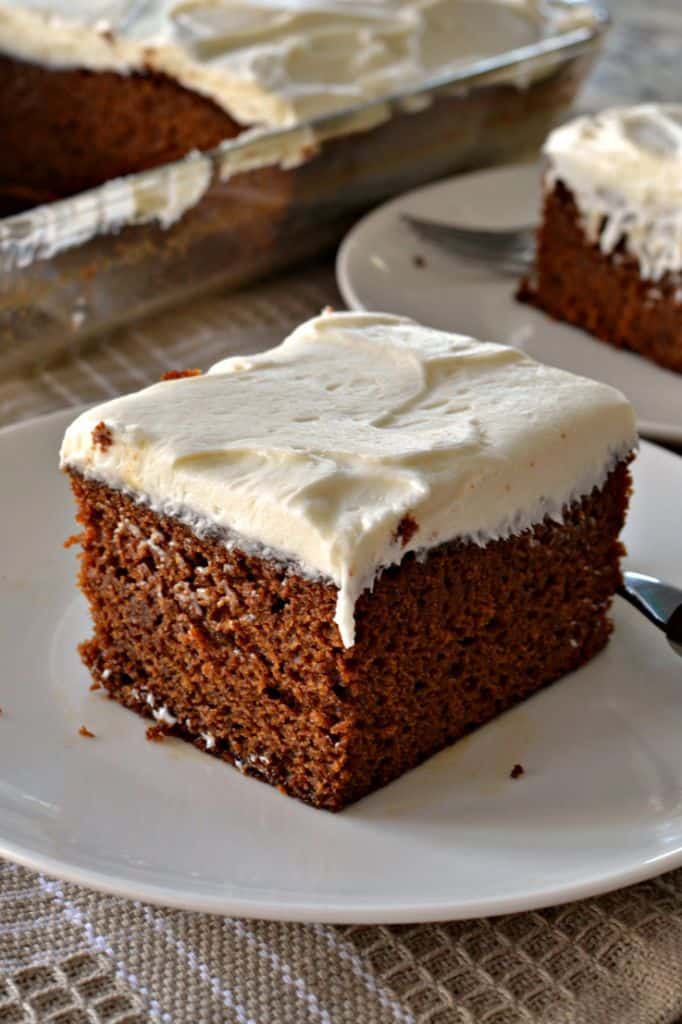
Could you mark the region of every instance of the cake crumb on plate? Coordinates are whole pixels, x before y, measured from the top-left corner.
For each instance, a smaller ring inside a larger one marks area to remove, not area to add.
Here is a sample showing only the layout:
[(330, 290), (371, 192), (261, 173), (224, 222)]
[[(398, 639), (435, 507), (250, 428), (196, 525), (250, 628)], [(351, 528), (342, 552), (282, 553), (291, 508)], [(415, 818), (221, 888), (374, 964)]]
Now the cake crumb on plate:
[(153, 742), (161, 742), (167, 737), (167, 731), (163, 724), (164, 723), (158, 723), (147, 728), (145, 736), (147, 740)]

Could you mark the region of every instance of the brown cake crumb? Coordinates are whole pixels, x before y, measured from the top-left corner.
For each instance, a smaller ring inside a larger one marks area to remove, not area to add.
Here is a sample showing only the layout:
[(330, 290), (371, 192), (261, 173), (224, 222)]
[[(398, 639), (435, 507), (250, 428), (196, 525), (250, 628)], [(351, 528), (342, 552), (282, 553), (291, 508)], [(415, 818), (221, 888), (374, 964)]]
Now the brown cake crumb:
[(404, 548), (420, 527), (412, 515), (408, 513), (402, 517), (393, 535), (395, 541), (400, 540)]
[(415, 254), (412, 261), (414, 266), (418, 268), (425, 268), (427, 265), (425, 258), (420, 254)]
[(90, 691), (96, 691), (102, 689), (102, 685), (99, 682), (95, 681), (89, 687)]
[(162, 382), (198, 376), (202, 374), (201, 370), (197, 368), (187, 368), (182, 370), (170, 370), (163, 373), (160, 379)]
[(147, 728), (145, 736), (147, 740), (153, 742), (161, 742), (166, 738), (167, 732), (163, 724), (162, 723), (158, 723)]
[(94, 187), (109, 180), (182, 159), (191, 150), (207, 150), (240, 133), (242, 127), (214, 102), (195, 93), (168, 77), (153, 71), (124, 74), (75, 68), (49, 68), (4, 55), (0, 55), (0, 138), (0, 202), (7, 188), (13, 191), (17, 185), (43, 203), (47, 194), (55, 199)]
[(82, 724), (78, 731), (79, 735), (85, 738), (95, 738), (95, 734), (85, 726)]
[(520, 763), (516, 763), (513, 767), (510, 772), (510, 779), (517, 779), (525, 774), (525, 769)]
[(92, 432), (92, 441), (93, 445), (105, 451), (112, 446), (114, 442), (113, 434), (108, 426), (101, 420), (94, 428)]
[[(620, 580), (618, 539), (630, 490), (627, 464), (622, 461), (600, 488), (565, 509), (562, 525), (548, 519), (527, 532), (481, 546), (457, 541), (436, 546), (421, 560), (410, 554), (383, 572), (356, 604), (356, 646), (343, 649), (334, 619), (338, 591), (331, 582), (307, 579), (274, 562), (225, 547), (220, 537), (199, 537), (187, 525), (136, 503), (132, 497), (70, 473), (85, 533), (79, 580), (94, 613), (95, 633), (79, 650), (97, 680), (108, 665), (107, 692), (126, 707), (149, 717), (153, 707), (167, 707), (177, 721), (170, 728), (153, 725), (147, 737), (162, 740), (164, 733), (200, 743), (209, 753), (316, 806), (336, 811), (390, 781), (473, 729), (589, 660), (606, 644), (611, 628), (607, 610)], [(161, 533), (157, 548), (174, 554), (156, 561), (134, 532), (118, 529), (122, 520), (134, 523), (143, 536)], [(201, 604), (187, 599), (201, 589)]]

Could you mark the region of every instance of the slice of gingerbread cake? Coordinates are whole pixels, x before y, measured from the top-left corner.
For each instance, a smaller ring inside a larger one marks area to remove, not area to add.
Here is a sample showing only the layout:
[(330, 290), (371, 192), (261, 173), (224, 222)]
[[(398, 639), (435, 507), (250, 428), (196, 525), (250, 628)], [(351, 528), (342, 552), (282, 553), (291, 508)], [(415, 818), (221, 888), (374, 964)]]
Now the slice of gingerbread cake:
[(621, 531), (629, 494), (628, 464), (637, 441), (633, 413), (624, 396), (607, 386), (538, 364), (521, 351), (423, 327), (411, 321), (382, 314), (328, 313), (303, 324), (279, 346), (260, 355), (227, 359), (203, 375), (180, 376), (85, 412), (67, 429), (60, 461), (70, 476), (82, 526), (80, 584), (90, 606), (95, 631), (81, 653), (93, 676), (116, 700), (246, 772), (318, 807), (337, 810), (388, 782), (471, 730), (595, 656), (612, 630), (607, 612), (620, 579)]
[(682, 372), (682, 106), (648, 105), (618, 108), (574, 120), (551, 133), (545, 145), (544, 201), (534, 272), (521, 285), (519, 297), (617, 347), (630, 349), (673, 371)]

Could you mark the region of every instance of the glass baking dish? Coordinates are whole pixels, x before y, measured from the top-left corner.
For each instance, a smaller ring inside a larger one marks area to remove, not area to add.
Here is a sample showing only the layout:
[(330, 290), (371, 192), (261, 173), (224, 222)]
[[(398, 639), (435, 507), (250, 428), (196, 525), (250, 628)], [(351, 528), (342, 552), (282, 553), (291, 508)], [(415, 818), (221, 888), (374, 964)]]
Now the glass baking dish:
[(595, 2), (593, 24), (473, 63), (459, 71), (381, 99), (283, 130), (251, 129), (207, 153), (193, 153), (179, 162), (134, 175), (0, 221), (0, 366), (5, 374), (52, 361), (102, 331), (212, 289), (234, 288), (317, 255), (337, 242), (360, 211), (402, 191), (455, 172), (530, 155), (569, 106), (596, 56), (609, 18)]

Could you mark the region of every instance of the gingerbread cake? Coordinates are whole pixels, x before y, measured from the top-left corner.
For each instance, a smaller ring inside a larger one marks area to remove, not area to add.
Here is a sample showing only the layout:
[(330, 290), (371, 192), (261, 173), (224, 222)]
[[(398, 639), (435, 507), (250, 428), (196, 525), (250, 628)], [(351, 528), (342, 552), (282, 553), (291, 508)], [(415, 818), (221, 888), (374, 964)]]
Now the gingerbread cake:
[[(75, 5), (67, 0), (0, 0), (0, 208), (17, 210), (73, 194), (115, 178), (178, 160), (193, 150), (208, 150), (248, 129), (278, 129), (309, 122), (313, 118), (351, 109), (447, 74), (468, 63), (572, 29), (598, 26), (599, 19), (590, 3), (538, 5), (534, 0), (500, 0), (493, 20), (463, 0), (401, 0), (369, 7), (318, 0), (302, 5), (284, 5), (272, 0), (146, 0), (107, 0)], [(391, 116), (391, 108), (376, 108), (346, 123), (345, 134), (364, 131)], [(513, 110), (532, 109), (540, 101), (511, 86), (518, 99)], [(271, 144), (267, 153), (270, 164), (288, 160), (291, 155)], [(510, 103), (499, 87), (491, 89), (489, 105)]]
[(607, 610), (620, 580), (621, 531), (630, 490), (628, 464), (637, 441), (632, 409), (622, 394), (607, 386), (538, 364), (521, 351), (423, 327), (409, 320), (382, 314), (327, 313), (302, 325), (279, 346), (260, 355), (224, 360), (205, 373), (177, 377), (85, 412), (66, 430), (60, 462), (70, 477), (82, 526), (80, 584), (90, 606), (95, 632), (81, 652), (92, 675), (117, 701), (245, 772), (318, 807), (337, 810), (385, 784), (468, 732), (592, 658), (605, 644), (612, 629)]
[(552, 316), (582, 328), (615, 347), (629, 349), (673, 371), (682, 372), (682, 106), (648, 105), (608, 110), (596, 115), (581, 117), (551, 133), (545, 147), (544, 203), (533, 274), (520, 285), (519, 297), (542, 308)]

